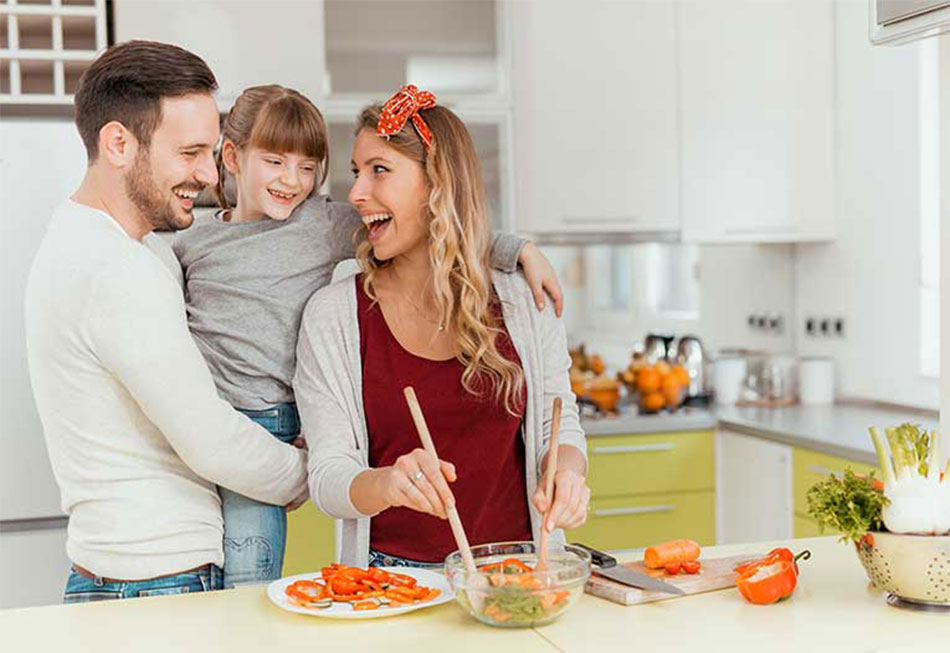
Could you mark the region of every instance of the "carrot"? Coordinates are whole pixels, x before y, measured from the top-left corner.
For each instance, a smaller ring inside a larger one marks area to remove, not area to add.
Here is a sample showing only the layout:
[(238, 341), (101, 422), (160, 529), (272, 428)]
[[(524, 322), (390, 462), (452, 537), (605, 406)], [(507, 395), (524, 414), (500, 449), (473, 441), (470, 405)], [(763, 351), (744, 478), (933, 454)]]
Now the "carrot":
[(662, 568), (669, 564), (681, 563), (696, 560), (700, 555), (700, 546), (694, 540), (682, 539), (663, 543), (647, 548), (644, 555), (644, 563), (646, 567), (653, 569)]

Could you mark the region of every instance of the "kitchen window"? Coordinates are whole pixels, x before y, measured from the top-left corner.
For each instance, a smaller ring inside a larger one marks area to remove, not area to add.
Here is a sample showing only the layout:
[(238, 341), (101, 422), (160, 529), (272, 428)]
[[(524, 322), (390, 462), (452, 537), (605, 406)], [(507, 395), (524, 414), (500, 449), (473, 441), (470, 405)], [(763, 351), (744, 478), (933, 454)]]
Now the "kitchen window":
[(939, 378), (940, 356), (940, 231), (939, 217), (940, 141), (938, 107), (939, 103), (938, 40), (931, 38), (918, 43), (920, 50), (919, 144), (920, 168), (920, 230), (921, 276), (919, 314), (920, 347), (919, 351), (921, 371), (927, 377)]
[(109, 42), (108, 26), (112, 3), (104, 0), (0, 0), (0, 105), (71, 105), (80, 77), (99, 51), (106, 47)]

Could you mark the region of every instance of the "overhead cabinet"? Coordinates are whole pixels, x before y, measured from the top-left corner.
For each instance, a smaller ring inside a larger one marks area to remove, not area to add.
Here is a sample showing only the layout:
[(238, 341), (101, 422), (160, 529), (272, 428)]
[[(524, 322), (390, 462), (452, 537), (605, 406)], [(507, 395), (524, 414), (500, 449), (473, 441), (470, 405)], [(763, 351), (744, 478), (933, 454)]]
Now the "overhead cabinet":
[(829, 0), (768, 0), (680, 0), (677, 18), (681, 128), (682, 239), (691, 242), (793, 242), (831, 239), (834, 235), (834, 76), (833, 3)]
[(510, 18), (516, 200), (515, 223), (518, 230), (530, 233), (612, 233), (638, 231), (674, 231), (679, 229), (677, 102), (675, 55), (675, 7), (673, 2), (551, 2), (531, 0), (509, 4)]

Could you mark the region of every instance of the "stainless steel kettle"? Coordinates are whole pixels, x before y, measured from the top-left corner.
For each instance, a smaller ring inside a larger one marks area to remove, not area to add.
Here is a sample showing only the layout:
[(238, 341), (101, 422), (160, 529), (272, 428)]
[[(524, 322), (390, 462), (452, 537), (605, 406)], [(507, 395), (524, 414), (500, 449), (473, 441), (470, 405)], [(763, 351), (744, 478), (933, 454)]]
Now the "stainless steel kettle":
[(706, 353), (699, 338), (692, 335), (687, 335), (680, 338), (677, 342), (673, 359), (675, 363), (681, 365), (688, 371), (690, 379), (687, 395), (691, 397), (706, 394), (706, 376), (705, 372), (706, 358)]
[(644, 343), (644, 353), (648, 364), (652, 365), (662, 361), (669, 361), (672, 353), (670, 346), (674, 340), (674, 336), (651, 333), (646, 336)]

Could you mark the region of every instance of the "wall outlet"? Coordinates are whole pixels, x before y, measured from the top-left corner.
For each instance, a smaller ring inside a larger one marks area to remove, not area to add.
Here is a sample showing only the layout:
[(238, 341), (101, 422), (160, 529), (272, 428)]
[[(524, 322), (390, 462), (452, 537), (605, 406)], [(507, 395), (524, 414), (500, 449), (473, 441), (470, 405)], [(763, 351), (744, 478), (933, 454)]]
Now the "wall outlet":
[(768, 313), (757, 313), (749, 314), (746, 319), (747, 326), (750, 330), (777, 335), (782, 333), (784, 329), (784, 317), (779, 313), (773, 311)]
[(805, 335), (808, 337), (833, 338), (843, 338), (845, 334), (845, 318), (838, 316), (831, 317), (827, 316), (820, 317), (806, 316), (804, 325)]

